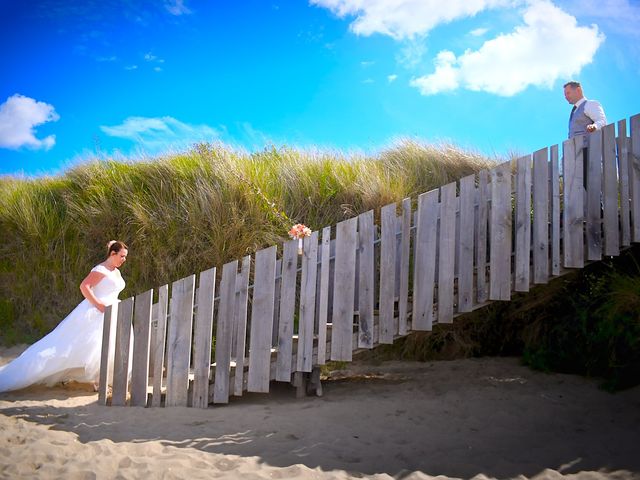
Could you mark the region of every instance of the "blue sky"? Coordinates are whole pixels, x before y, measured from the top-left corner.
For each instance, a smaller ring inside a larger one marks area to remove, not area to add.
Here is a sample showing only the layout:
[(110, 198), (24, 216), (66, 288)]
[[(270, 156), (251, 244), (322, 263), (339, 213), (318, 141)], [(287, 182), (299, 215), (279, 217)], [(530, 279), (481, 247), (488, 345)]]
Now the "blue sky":
[(601, 101), (610, 122), (640, 113), (640, 0), (447, 0), (272, 0), (268, 1), (140, 0), (0, 0), (0, 174), (36, 176), (62, 173), (66, 168), (96, 156), (138, 157), (188, 149), (196, 141), (221, 141), (235, 148), (256, 152), (270, 145), (374, 153), (405, 136), (431, 143), (446, 141), (488, 154), (527, 153), (564, 140), (570, 107), (563, 98), (562, 85), (573, 78), (582, 82), (587, 97)]

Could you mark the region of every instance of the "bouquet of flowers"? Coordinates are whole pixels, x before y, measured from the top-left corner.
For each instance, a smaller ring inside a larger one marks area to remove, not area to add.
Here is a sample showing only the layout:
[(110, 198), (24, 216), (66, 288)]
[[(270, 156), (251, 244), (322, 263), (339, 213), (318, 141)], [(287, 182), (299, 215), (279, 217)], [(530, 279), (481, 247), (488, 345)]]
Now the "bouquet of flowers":
[(291, 228), (288, 233), (292, 239), (298, 239), (298, 253), (302, 255), (303, 238), (310, 236), (312, 232), (310, 228), (307, 227), (303, 224), (298, 223)]

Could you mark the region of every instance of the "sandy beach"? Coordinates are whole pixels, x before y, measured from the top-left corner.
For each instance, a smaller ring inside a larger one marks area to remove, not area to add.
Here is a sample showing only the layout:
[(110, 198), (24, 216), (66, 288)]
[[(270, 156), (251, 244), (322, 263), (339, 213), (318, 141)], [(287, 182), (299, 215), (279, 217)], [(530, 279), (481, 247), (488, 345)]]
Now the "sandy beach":
[[(274, 384), (272, 394), (246, 394), (227, 405), (207, 409), (103, 407), (97, 405), (97, 396), (89, 386), (75, 384), (52, 388), (34, 387), (17, 392), (0, 394), (0, 478), (52, 478), (79, 479), (102, 478), (345, 479), (507, 478), (640, 479), (640, 387), (614, 394), (599, 390), (595, 381), (574, 376), (536, 372), (522, 366), (517, 358), (483, 358), (438, 362), (355, 362), (323, 382), (324, 395), (296, 399), (294, 388), (286, 384)], [(16, 348), (0, 352), (0, 364), (20, 351)]]

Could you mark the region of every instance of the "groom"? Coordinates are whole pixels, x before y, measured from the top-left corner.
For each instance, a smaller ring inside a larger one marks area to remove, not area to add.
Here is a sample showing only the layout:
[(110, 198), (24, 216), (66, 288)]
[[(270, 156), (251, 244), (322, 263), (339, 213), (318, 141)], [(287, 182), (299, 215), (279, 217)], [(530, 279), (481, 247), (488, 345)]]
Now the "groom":
[(592, 133), (600, 129), (606, 125), (606, 119), (604, 111), (600, 103), (594, 100), (585, 99), (580, 82), (574, 81), (570, 81), (564, 85), (564, 95), (567, 102), (573, 105), (569, 120), (569, 127), (568, 138), (572, 138), (579, 135), (584, 135), (583, 154), (584, 176), (583, 178), (585, 189), (587, 184), (587, 160), (588, 134)]

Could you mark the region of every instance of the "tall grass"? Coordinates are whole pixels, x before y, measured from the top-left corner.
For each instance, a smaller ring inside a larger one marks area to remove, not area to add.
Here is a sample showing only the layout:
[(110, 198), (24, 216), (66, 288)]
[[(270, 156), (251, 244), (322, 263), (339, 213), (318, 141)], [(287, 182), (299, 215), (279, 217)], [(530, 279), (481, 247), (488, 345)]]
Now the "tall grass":
[(0, 178), (0, 342), (7, 344), (34, 340), (50, 330), (82, 299), (77, 286), (91, 267), (102, 260), (106, 241), (119, 238), (130, 246), (130, 258), (123, 271), (128, 285), (123, 295), (135, 294), (213, 266), (218, 266), (264, 247), (282, 242), (292, 222), (302, 222), (314, 229), (319, 229), (371, 209), (421, 193), (493, 165), (494, 161), (449, 145), (433, 146), (410, 140), (405, 140), (373, 156), (351, 155), (329, 151), (312, 152), (286, 148), (269, 148), (257, 153), (238, 152), (220, 144), (198, 144), (191, 151), (133, 162), (97, 159), (76, 167), (57, 177), (36, 179)]

